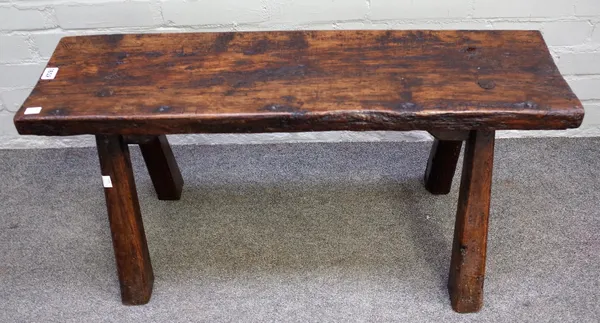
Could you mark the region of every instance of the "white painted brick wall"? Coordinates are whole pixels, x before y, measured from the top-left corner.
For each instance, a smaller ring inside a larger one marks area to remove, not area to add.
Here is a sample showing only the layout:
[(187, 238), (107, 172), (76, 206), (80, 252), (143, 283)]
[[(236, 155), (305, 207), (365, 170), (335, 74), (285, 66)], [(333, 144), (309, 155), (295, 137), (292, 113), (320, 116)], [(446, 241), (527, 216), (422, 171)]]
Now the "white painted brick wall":
[(597, 23), (594, 30), (591, 38), (592, 42), (593, 43), (600, 44), (600, 24)]
[(575, 10), (575, 14), (578, 16), (590, 16), (592, 17), (600, 15), (600, 8), (599, 1), (597, 0), (578, 0), (576, 1)]
[(560, 17), (568, 17), (574, 15), (574, 9), (573, 0), (476, 0), (474, 3), (474, 10), (473, 14), (475, 17), (490, 18), (537, 18)]
[[(23, 8), (15, 6), (7, 6), (4, 3), (0, 10), (0, 31), (27, 30), (32, 30), (50, 28), (54, 27), (55, 25), (44, 10), (44, 7), (39, 7)], [(21, 1), (18, 3), (25, 2), (26, 1)], [(30, 2), (35, 3), (35, 1), (31, 1)]]
[(162, 10), (162, 15), (167, 25), (181, 25), (185, 26), (200, 25), (221, 25), (234, 24), (255, 23), (267, 20), (267, 14), (262, 0), (246, 0), (242, 1), (236, 0), (230, 0), (208, 1), (204, 0), (196, 1), (166, 0), (161, 2)]
[(534, 29), (542, 31), (561, 70), (586, 107), (585, 126), (600, 126), (600, 0), (218, 0), (0, 0), (0, 134), (15, 133), (12, 124), (12, 112), (20, 106), (39, 76), (61, 36), (106, 33), (211, 31), (297, 29)]
[(28, 41), (26, 36), (10, 36), (0, 35), (0, 63), (17, 63), (24, 60), (29, 60), (33, 57), (29, 47)]
[(544, 23), (541, 29), (544, 35), (545, 39), (549, 46), (575, 46), (584, 44), (591, 34), (593, 27), (588, 21), (563, 21), (559, 22), (552, 22)]
[[(600, 52), (594, 52), (590, 53), (564, 53), (559, 56), (559, 68), (563, 74), (574, 75), (600, 75)], [(600, 92), (600, 87), (597, 91)]]
[(586, 116), (582, 125), (582, 127), (594, 127), (598, 124), (594, 121), (596, 120), (600, 120), (600, 103), (588, 103), (586, 106)]
[(17, 89), (7, 90), (0, 93), (0, 99), (6, 103), (4, 108), (8, 111), (13, 113), (17, 111), (20, 107), (22, 103), (27, 97), (31, 91), (28, 87), (24, 89)]
[(45, 65), (43, 64), (34, 64), (12, 65), (8, 65), (0, 64), (0, 88), (5, 88), (0, 93), (3, 93), (12, 88), (33, 88), (40, 76)]
[(589, 77), (573, 79), (569, 80), (569, 84), (570, 84), (572, 88), (579, 96), (587, 98), (589, 100), (600, 100), (600, 76), (596, 76), (592, 77)]
[(139, 2), (141, 1), (132, 2), (119, 1), (115, 2), (104, 2), (87, 4), (77, 4), (69, 3), (56, 5), (54, 10), (60, 27), (64, 29), (86, 29), (101, 28), (124, 27), (146, 27), (155, 25), (150, 7), (150, 3), (147, 1)]
[(306, 24), (332, 21), (332, 18), (339, 21), (350, 20), (358, 20), (365, 19), (368, 11), (368, 3), (364, 0), (305, 0), (301, 1), (293, 0), (280, 0), (282, 1), (273, 2), (266, 8), (269, 15), (269, 21), (276, 23), (299, 24)]
[(471, 10), (471, 0), (454, 0), (450, 1), (428, 0), (370, 0), (371, 13), (370, 16), (372, 20), (417, 19), (455, 18), (459, 18), (466, 19)]
[(67, 35), (62, 33), (52, 32), (53, 33), (32, 34), (31, 37), (33, 42), (35, 46), (35, 49), (40, 57), (46, 60), (50, 58), (60, 39)]

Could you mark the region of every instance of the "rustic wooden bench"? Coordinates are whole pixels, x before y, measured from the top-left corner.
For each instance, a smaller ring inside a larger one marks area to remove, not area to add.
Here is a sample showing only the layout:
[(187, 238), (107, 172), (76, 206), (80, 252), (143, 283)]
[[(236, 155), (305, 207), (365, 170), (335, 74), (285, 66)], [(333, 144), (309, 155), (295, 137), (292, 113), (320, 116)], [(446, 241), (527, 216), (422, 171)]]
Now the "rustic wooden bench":
[(20, 134), (55, 136), (92, 134), (96, 136), (123, 304), (143, 304), (149, 301), (153, 284), (153, 276), (127, 144), (139, 144), (159, 199), (176, 200), (180, 198), (183, 180), (165, 135), (192, 133), (242, 133), (353, 130), (428, 131), (435, 137), (425, 176), (425, 187), (433, 194), (445, 194), (449, 192), (463, 140), (466, 145), (448, 284), (452, 307), (459, 312), (475, 312), (482, 304), (495, 132), (499, 129), (562, 129), (579, 127), (584, 114), (581, 104), (558, 71), (540, 33), (532, 31), (294, 31), (290, 32), (250, 32), (115, 35), (68, 37), (61, 40), (40, 80), (13, 120)]

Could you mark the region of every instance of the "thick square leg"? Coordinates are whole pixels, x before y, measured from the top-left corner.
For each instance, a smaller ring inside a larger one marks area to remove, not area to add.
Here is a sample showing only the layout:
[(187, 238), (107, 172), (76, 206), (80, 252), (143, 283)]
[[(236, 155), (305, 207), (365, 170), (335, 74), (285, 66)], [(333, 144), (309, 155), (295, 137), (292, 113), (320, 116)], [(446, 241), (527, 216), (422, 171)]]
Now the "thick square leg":
[(425, 187), (430, 193), (438, 195), (447, 194), (451, 191), (452, 182), (455, 172), (462, 145), (462, 141), (446, 140), (435, 139), (431, 150), (424, 178)]
[(167, 139), (165, 135), (160, 135), (155, 137), (148, 141), (139, 144), (144, 159), (146, 164), (157, 195), (160, 200), (180, 200), (183, 184), (183, 179)]
[(453, 310), (462, 313), (476, 312), (480, 310), (483, 304), (483, 291), (485, 271), (487, 237), (493, 163), (495, 135), (494, 131), (472, 131), (467, 141), (457, 211), (448, 286)]
[(154, 278), (137, 196), (128, 147), (122, 136), (112, 135), (97, 135), (96, 139), (102, 175), (108, 177), (105, 182), (105, 193), (116, 261), (121, 291), (122, 302), (127, 305), (145, 304), (150, 300)]

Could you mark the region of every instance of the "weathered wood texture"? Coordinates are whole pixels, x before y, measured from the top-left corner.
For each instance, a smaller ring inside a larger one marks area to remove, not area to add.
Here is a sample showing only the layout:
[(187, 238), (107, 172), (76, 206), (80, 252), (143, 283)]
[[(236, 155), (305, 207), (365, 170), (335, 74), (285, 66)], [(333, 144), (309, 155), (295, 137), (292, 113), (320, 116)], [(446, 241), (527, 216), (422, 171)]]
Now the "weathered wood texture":
[(492, 177), (495, 136), (495, 131), (472, 131), (466, 145), (455, 227), (448, 286), (452, 305), (454, 310), (461, 313), (474, 312), (478, 311), (483, 305), (483, 289), (485, 273), (486, 252)]
[(182, 189), (184, 182), (171, 148), (165, 135), (160, 135), (147, 142), (139, 144), (144, 159), (157, 194), (159, 200), (180, 200)]
[(102, 175), (111, 177), (112, 187), (104, 189), (105, 193), (118, 273), (120, 284), (122, 300), (123, 304), (132, 305), (145, 304), (150, 300), (154, 278), (142, 220), (130, 159), (128, 147), (121, 136), (114, 135), (110, 136), (98, 135), (96, 139)]
[(440, 195), (449, 193), (451, 189), (452, 183), (461, 149), (462, 145), (462, 141), (452, 141), (435, 139), (433, 143), (424, 178), (425, 186), (430, 193)]
[[(82, 36), (62, 38), (47, 67), (60, 67), (55, 80), (40, 80), (15, 117), (16, 127), (21, 134), (55, 135), (92, 134), (154, 135), (176, 133), (202, 133), (349, 130), (396, 130), (547, 129), (560, 129), (578, 127), (583, 119), (583, 108), (557, 69), (540, 33), (536, 31), (289, 31), (281, 32), (197, 33)], [(23, 115), (25, 107), (43, 107), (39, 115)]]

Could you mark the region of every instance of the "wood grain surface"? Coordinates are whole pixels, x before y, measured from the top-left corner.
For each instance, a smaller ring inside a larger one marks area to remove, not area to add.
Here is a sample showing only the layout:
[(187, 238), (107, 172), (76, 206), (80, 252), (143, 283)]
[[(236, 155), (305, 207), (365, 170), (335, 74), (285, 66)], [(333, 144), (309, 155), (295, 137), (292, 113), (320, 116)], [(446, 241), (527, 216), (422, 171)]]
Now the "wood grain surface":
[(495, 131), (472, 131), (466, 143), (457, 211), (448, 286), (451, 301), (453, 309), (460, 313), (467, 313), (479, 311), (483, 304), (483, 290), (485, 275), (487, 241), (492, 179), (495, 138)]
[(116, 262), (123, 304), (130, 305), (146, 304), (150, 299), (152, 292), (154, 277), (148, 247), (141, 215), (128, 146), (124, 141), (122, 136), (114, 135), (110, 136), (100, 135), (96, 139), (102, 176), (110, 176), (112, 187), (104, 188)]
[[(208, 133), (340, 130), (397, 130), (546, 129), (563, 129), (580, 126), (584, 112), (581, 104), (558, 71), (540, 33), (536, 31), (288, 31), (284, 32), (249, 32), (109, 35), (66, 37), (61, 40), (47, 66), (60, 68), (55, 79), (39, 81), (14, 120), (20, 134), (56, 135), (93, 134), (153, 135), (177, 133)], [(39, 115), (23, 115), (26, 107), (43, 107)]]

